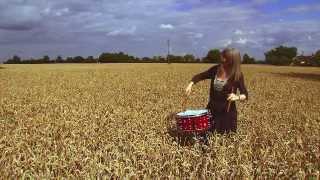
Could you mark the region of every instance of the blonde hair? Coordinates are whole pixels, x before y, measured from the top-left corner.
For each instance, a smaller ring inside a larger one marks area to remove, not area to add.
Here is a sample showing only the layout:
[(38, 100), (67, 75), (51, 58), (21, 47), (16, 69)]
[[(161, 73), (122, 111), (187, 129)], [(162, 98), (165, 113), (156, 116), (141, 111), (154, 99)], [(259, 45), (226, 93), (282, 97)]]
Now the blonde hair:
[(229, 61), (231, 61), (232, 67), (231, 66), (231, 71), (229, 76), (231, 81), (238, 81), (240, 78), (242, 73), (241, 70), (240, 66), (241, 62), (241, 58), (240, 51), (234, 48), (225, 48), (221, 53), (222, 56)]

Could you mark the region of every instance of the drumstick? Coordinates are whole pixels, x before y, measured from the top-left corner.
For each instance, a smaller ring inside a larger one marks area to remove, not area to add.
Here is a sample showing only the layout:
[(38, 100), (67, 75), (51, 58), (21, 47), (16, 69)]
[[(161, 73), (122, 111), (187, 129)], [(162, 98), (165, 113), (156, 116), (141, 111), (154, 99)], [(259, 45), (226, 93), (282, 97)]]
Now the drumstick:
[(186, 96), (183, 100), (182, 104), (183, 112), (186, 108), (186, 104), (188, 96)]
[[(231, 100), (229, 100), (227, 110), (228, 113), (229, 111), (231, 103)], [(231, 92), (232, 94), (233, 92), (233, 86)]]

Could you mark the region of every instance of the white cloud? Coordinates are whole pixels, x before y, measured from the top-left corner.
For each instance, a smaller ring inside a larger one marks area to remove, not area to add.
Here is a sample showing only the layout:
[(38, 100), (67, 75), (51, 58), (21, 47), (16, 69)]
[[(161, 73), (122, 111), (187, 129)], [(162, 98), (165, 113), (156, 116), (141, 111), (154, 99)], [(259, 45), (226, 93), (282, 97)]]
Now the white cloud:
[(51, 13), (51, 8), (50, 7), (46, 7), (42, 12), (43, 14), (47, 15)]
[(234, 33), (237, 35), (243, 35), (244, 34), (242, 30), (238, 29), (236, 29)]
[(269, 3), (273, 3), (278, 1), (280, 0), (253, 0), (251, 1), (255, 4), (260, 4), (258, 5)]
[(57, 16), (61, 16), (70, 12), (69, 8), (62, 8), (64, 9), (60, 9), (55, 12), (56, 17)]
[(205, 50), (210, 49), (206, 46), (202, 46), (201, 48)]
[(140, 42), (147, 40), (146, 39), (142, 37), (138, 37), (133, 40)]
[(162, 29), (171, 29), (169, 30), (174, 29), (174, 26), (170, 24), (161, 24), (160, 27)]
[(40, 24), (43, 18), (39, 12), (41, 11), (38, 6), (30, 5), (20, 5), (14, 6), (10, 4), (8, 4), (6, 8), (4, 8), (0, 7), (0, 29), (17, 30), (29, 30)]
[(110, 31), (112, 32), (107, 33), (107, 36), (117, 36), (130, 35), (134, 35), (136, 31), (137, 27), (135, 26), (133, 26), (127, 29), (123, 28), (121, 28), (116, 30)]
[(191, 37), (191, 38), (200, 39), (204, 37), (204, 34), (200, 33), (191, 32), (187, 32), (187, 35)]
[(222, 44), (222, 47), (227, 47), (232, 44), (232, 40), (230, 39), (223, 39), (225, 40), (221, 40), (219, 44), (220, 44), (220, 47)]
[(288, 8), (287, 11), (289, 12), (296, 13), (311, 12), (316, 11), (320, 11), (320, 4), (309, 4), (307, 5), (301, 5), (293, 7)]
[(204, 35), (201, 33), (196, 33), (194, 36), (194, 37), (200, 39), (201, 37), (202, 39)]
[(248, 41), (248, 39), (246, 38), (241, 38), (235, 42), (238, 42), (236, 43), (242, 44), (246, 44)]

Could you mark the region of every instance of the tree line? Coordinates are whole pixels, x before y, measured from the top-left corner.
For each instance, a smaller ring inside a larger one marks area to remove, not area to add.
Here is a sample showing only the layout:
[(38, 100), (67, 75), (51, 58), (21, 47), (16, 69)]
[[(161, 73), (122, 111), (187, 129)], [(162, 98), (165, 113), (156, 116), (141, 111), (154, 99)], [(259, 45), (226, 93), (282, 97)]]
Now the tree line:
[[(46, 55), (41, 58), (37, 59), (26, 59), (22, 60), (17, 54), (3, 63), (8, 64), (39, 64), (62, 63), (220, 63), (220, 49), (213, 49), (208, 52), (206, 56), (200, 59), (191, 54), (187, 54), (183, 56), (175, 55), (169, 55), (166, 57), (160, 56), (146, 57), (140, 58), (132, 56), (122, 52), (112, 53), (105, 52), (96, 58), (92, 56), (84, 57), (80, 56), (70, 57), (66, 57), (64, 60), (60, 55), (53, 59)], [(295, 59), (297, 56), (297, 47), (292, 47), (280, 46), (270, 50), (265, 53), (265, 60), (257, 60), (245, 53), (242, 58), (242, 64), (261, 64), (284, 65), (299, 65), (299, 62), (304, 60)], [(320, 50), (319, 50), (312, 56), (311, 56), (306, 60), (308, 65), (320, 66)]]

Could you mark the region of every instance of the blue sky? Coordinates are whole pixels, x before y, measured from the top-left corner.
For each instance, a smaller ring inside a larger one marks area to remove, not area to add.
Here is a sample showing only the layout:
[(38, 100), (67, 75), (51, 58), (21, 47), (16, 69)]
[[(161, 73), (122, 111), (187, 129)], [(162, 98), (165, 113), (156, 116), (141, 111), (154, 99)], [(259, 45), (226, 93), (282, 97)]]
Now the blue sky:
[(79, 55), (86, 57), (90, 55), (97, 56), (103, 52), (112, 52), (123, 51), (139, 57), (158, 55), (166, 55), (166, 43), (169, 38), (172, 43), (171, 52), (177, 55), (183, 55), (190, 52), (198, 57), (204, 57), (209, 49), (216, 48), (235, 47), (240, 49), (242, 54), (246, 53), (262, 60), (266, 51), (280, 45), (295, 46), (299, 49), (299, 53), (311, 54), (320, 48), (320, 0), (314, 0), (198, 0), (163, 0), (159, 1), (151, 0), (57, 0), (53, 1), (45, 0), (0, 0), (0, 59), (4, 60), (16, 54), (25, 58), (37, 58), (48, 54), (52, 59), (61, 54), (63, 57)]

